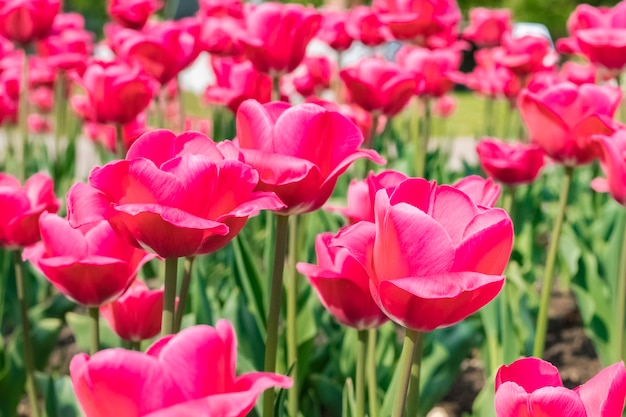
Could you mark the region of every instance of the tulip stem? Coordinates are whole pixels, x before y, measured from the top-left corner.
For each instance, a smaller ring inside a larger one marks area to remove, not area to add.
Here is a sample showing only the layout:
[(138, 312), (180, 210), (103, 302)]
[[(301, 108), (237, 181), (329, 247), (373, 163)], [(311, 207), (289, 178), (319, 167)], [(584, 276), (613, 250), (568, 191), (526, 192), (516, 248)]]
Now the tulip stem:
[(17, 294), (20, 306), (20, 312), (22, 327), (22, 335), (24, 362), (24, 366), (26, 374), (26, 390), (31, 410), (31, 417), (39, 417), (39, 405), (37, 399), (37, 389), (35, 377), (35, 369), (32, 339), (30, 331), (30, 324), (27, 312), (28, 310), (28, 281), (24, 275), (24, 270), (21, 251), (14, 251), (14, 260), (16, 284)]
[(358, 339), (356, 365), (356, 417), (365, 417), (365, 379), (366, 357), (368, 333), (368, 330), (358, 330)]
[(617, 289), (616, 293), (617, 301), (617, 309), (616, 313), (617, 321), (617, 332), (618, 352), (621, 356), (622, 361), (626, 356), (624, 337), (624, 333), (626, 306), (626, 220), (623, 226), (623, 234), (619, 272), (617, 278)]
[(426, 163), (428, 148), (428, 143), (430, 138), (431, 122), (431, 106), (429, 98), (426, 98), (422, 100), (424, 107), (424, 114), (421, 126), (421, 132), (416, 136), (415, 153), (416, 151), (415, 168), (415, 177), (424, 177), (426, 170)]
[(66, 81), (66, 76), (64, 71), (58, 71), (58, 78), (55, 83), (54, 88), (54, 103), (56, 123), (55, 124), (55, 144), (54, 155), (55, 161), (58, 161), (61, 154), (61, 142), (64, 136), (66, 125), (65, 120), (66, 122), (67, 104), (65, 99)]
[(195, 256), (191, 256), (184, 259), (183, 264), (183, 272), (178, 305), (176, 309), (175, 323), (174, 324), (173, 332), (176, 333), (180, 330), (182, 322), (189, 296), (189, 291), (192, 273), (193, 265), (195, 260)]
[(548, 310), (553, 282), (554, 270), (560, 236), (565, 214), (569, 192), (573, 178), (574, 169), (570, 166), (565, 166), (565, 179), (563, 182), (559, 200), (559, 205), (557, 215), (551, 237), (544, 273), (544, 280), (541, 291), (541, 296), (537, 321), (533, 352), (534, 357), (541, 358), (544, 351), (548, 319)]
[(377, 366), (376, 359), (376, 349), (377, 329), (370, 329), (368, 332), (367, 355), (366, 362), (367, 360), (367, 374), (369, 409), (369, 417), (379, 417), (378, 397), (377, 394), (378, 388), (376, 366)]
[(26, 177), (26, 164), (26, 148), (27, 146), (29, 133), (28, 128), (28, 116), (29, 108), (28, 107), (29, 61), (28, 55), (24, 49), (24, 56), (20, 84), (18, 107), (18, 123), (20, 135), (20, 144), (18, 162), (17, 160), (18, 168), (17, 177), (22, 183)]
[(176, 297), (177, 277), (178, 257), (165, 258), (165, 275), (164, 298), (162, 317), (162, 336), (174, 333), (175, 303)]
[(116, 130), (116, 157), (121, 160), (125, 159), (126, 153), (124, 142), (124, 129), (122, 124), (116, 122), (115, 126)]
[(490, 96), (485, 96), (485, 109), (484, 107), (485, 114), (485, 132), (487, 137), (493, 137), (495, 128), (494, 123), (495, 119), (494, 114), (494, 109), (495, 99)]
[[(377, 132), (380, 119), (380, 114), (377, 112), (372, 112), (371, 115), (372, 122), (371, 129), (369, 136), (364, 146), (369, 149), (375, 149), (375, 146), (374, 146), (377, 135)], [(364, 171), (363, 178), (367, 178), (372, 166), (372, 161), (369, 159), (365, 159), (364, 166)]]
[(298, 279), (296, 268), (296, 262), (300, 253), (299, 249), (298, 238), (300, 230), (301, 216), (292, 217), (292, 223), (289, 229), (288, 268), (286, 297), (287, 335), (287, 359), (288, 367), (291, 368), (291, 376), (293, 380), (293, 386), (288, 392), (288, 410), (290, 416), (296, 416), (299, 408), (298, 359), (297, 321)]
[(90, 350), (90, 355), (93, 355), (99, 351), (100, 346), (99, 323), (99, 307), (88, 307), (88, 311), (90, 320), (90, 331), (91, 335)]
[[(265, 353), (264, 368), (265, 372), (275, 372), (278, 340), (278, 331), (283, 289), (283, 273), (287, 248), (288, 232), (288, 216), (276, 215), (276, 224), (274, 254), (270, 295), (270, 299), (267, 323), (267, 338), (265, 346)], [(274, 408), (275, 392), (272, 388), (264, 392), (263, 399), (263, 417), (274, 417)]]
[(509, 215), (509, 217), (513, 217), (512, 213), (514, 205), (513, 204), (515, 199), (516, 187), (514, 186), (506, 186), (504, 189), (502, 207)]
[(420, 332), (417, 332), (417, 336), (415, 340), (415, 348), (411, 370), (411, 379), (407, 399), (408, 402), (407, 407), (407, 417), (415, 417), (417, 416), (419, 404), (421, 364), (422, 360), (422, 349), (424, 333)]
[(271, 74), (272, 84), (272, 101), (280, 101), (281, 99), (280, 82), (280, 74), (278, 73), (273, 73)]
[[(421, 333), (407, 328), (406, 331), (401, 356), (396, 366), (399, 367), (399, 376), (396, 387), (396, 401), (395, 399), (391, 417), (402, 417), (404, 412), (407, 398), (407, 393), (411, 381), (413, 360), (416, 350), (417, 345), (421, 346)], [(421, 356), (421, 348), (419, 353)]]

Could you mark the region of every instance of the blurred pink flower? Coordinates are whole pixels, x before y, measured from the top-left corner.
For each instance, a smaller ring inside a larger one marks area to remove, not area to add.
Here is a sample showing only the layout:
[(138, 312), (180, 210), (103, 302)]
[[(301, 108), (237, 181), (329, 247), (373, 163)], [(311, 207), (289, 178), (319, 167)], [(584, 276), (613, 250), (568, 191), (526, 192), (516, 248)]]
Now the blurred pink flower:
[(490, 9), (482, 7), (476, 7), (469, 10), (469, 25), (463, 32), (463, 37), (468, 40), (471, 41), (479, 47), (494, 47), (500, 45), (502, 36), (506, 33), (511, 32), (512, 26), (512, 14), (510, 9)]
[(157, 0), (107, 0), (107, 11), (112, 20), (121, 26), (137, 30), (142, 29), (152, 14), (162, 7), (162, 3)]
[(501, 182), (508, 185), (515, 185), (529, 183), (535, 180), (544, 165), (545, 160), (544, 153), (538, 146), (533, 144), (515, 143), (504, 142), (494, 138), (484, 138), (479, 141), (476, 148), (481, 166), (488, 175)]

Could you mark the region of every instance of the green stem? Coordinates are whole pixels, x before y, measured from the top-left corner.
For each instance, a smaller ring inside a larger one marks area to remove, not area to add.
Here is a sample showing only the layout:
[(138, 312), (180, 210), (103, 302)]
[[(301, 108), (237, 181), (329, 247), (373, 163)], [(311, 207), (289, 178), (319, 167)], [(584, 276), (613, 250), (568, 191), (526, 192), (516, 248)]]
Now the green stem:
[(486, 132), (485, 132), (487, 136), (492, 137), (494, 134), (495, 127), (494, 126), (495, 117), (494, 116), (494, 109), (495, 99), (488, 95), (485, 99), (485, 107), (484, 112), (485, 110), (484, 118), (485, 116), (485, 128)]
[[(273, 265), (269, 307), (267, 323), (267, 338), (265, 346), (265, 350), (264, 371), (274, 373), (276, 369), (276, 360), (278, 340), (278, 331), (283, 288), (283, 273), (287, 248), (288, 232), (288, 216), (276, 215), (276, 227)], [(264, 392), (263, 399), (263, 417), (274, 417), (274, 406), (275, 392), (272, 388)]]
[(378, 395), (377, 394), (378, 389), (377, 376), (376, 349), (377, 329), (370, 329), (368, 332), (367, 357), (366, 359), (368, 392), (369, 408), (369, 417), (379, 417)]
[(115, 124), (116, 132), (116, 157), (121, 160), (125, 159), (126, 155), (126, 151), (124, 141), (124, 128), (122, 124), (119, 123)]
[(406, 329), (401, 356), (396, 366), (399, 367), (399, 376), (396, 387), (396, 396), (391, 417), (402, 417), (404, 412), (407, 397), (407, 393), (411, 379), (413, 359), (415, 354), (417, 342), (420, 337), (420, 333), (414, 330)]
[(17, 295), (20, 305), (20, 314), (22, 326), (22, 336), (24, 360), (24, 364), (26, 375), (26, 390), (31, 410), (31, 417), (37, 417), (40, 415), (39, 410), (39, 405), (37, 399), (37, 389), (35, 377), (35, 367), (31, 333), (30, 332), (30, 323), (27, 312), (28, 310), (28, 286), (29, 282), (24, 275), (24, 271), (21, 251), (14, 251), (14, 258)]
[(189, 296), (189, 291), (191, 280), (193, 265), (195, 260), (195, 256), (191, 256), (184, 259), (183, 264), (183, 270), (181, 286), (179, 296), (178, 307), (177, 305), (174, 327), (173, 332), (176, 333), (180, 330), (182, 322)]
[(162, 316), (162, 336), (174, 333), (174, 323), (176, 303), (177, 272), (178, 258), (165, 258), (165, 277), (164, 302)]
[(88, 310), (90, 322), (90, 354), (93, 355), (98, 352), (100, 347), (99, 324), (99, 307), (88, 307)]
[(141, 341), (135, 341), (131, 342), (131, 349), (135, 351), (141, 351)]
[(179, 132), (185, 131), (185, 126), (186, 112), (184, 100), (184, 93), (180, 86), (180, 80), (181, 78), (180, 75), (177, 84), (177, 97), (178, 101), (179, 119)]
[(65, 124), (67, 105), (65, 98), (66, 82), (66, 76), (64, 71), (58, 71), (58, 78), (55, 83), (54, 88), (54, 94), (55, 124), (55, 134), (54, 138), (55, 150), (54, 155), (55, 161), (58, 161), (61, 153), (61, 141), (63, 140)]
[(617, 279), (617, 289), (616, 293), (617, 301), (617, 307), (616, 316), (618, 321), (617, 326), (617, 331), (618, 351), (622, 359), (626, 358), (626, 353), (624, 339), (624, 333), (626, 306), (626, 220), (623, 227), (623, 236), (621, 252), (621, 257), (619, 265), (619, 273)]
[[(378, 126), (380, 119), (380, 114), (376, 112), (371, 113), (372, 122), (370, 134), (368, 138), (366, 143), (364, 143), (364, 147), (371, 149), (375, 149), (375, 142), (377, 135)], [(367, 178), (368, 174), (372, 167), (372, 161), (369, 159), (365, 159), (364, 165), (364, 169), (363, 178)]]
[(544, 351), (548, 320), (548, 310), (554, 275), (554, 270), (560, 236), (566, 209), (569, 192), (573, 177), (573, 167), (565, 166), (565, 179), (562, 184), (557, 215), (551, 237), (549, 249), (546, 261), (546, 265), (544, 273), (544, 279), (541, 291), (541, 297), (536, 327), (535, 339), (533, 349), (533, 356), (538, 358), (542, 357)]
[(422, 355), (424, 333), (418, 331), (414, 341), (415, 345), (413, 361), (411, 369), (411, 379), (407, 399), (408, 402), (407, 407), (407, 417), (416, 417), (418, 412), (419, 402), (419, 395)]
[(505, 186), (503, 194), (502, 208), (508, 213), (511, 218), (513, 217), (513, 204), (515, 199), (516, 187), (514, 186)]
[(430, 138), (431, 123), (432, 119), (431, 114), (431, 106), (429, 98), (423, 98), (424, 111), (424, 115), (422, 123), (422, 130), (419, 135), (417, 135), (415, 167), (415, 177), (424, 177), (426, 169), (426, 163), (428, 147), (428, 143)]
[(28, 104), (29, 82), (29, 60), (28, 55), (25, 50), (21, 75), (19, 100), (18, 105), (18, 122), (20, 134), (20, 142), (18, 162), (18, 173), (17, 177), (22, 183), (26, 177), (26, 167), (27, 163), (26, 158), (26, 149), (28, 141), (29, 132), (28, 131), (28, 116), (29, 108)]
[(366, 357), (368, 334), (368, 330), (358, 330), (358, 339), (356, 365), (356, 417), (365, 417), (365, 379)]
[(272, 73), (271, 75), (272, 83), (272, 101), (280, 101), (281, 99), (280, 84), (280, 74), (276, 73)]
[(298, 364), (297, 325), (297, 314), (298, 284), (296, 266), (296, 261), (299, 255), (298, 244), (298, 240), (301, 216), (295, 216), (289, 229), (288, 252), (287, 289), (286, 294), (287, 338), (287, 361), (288, 365), (291, 369), (291, 376), (293, 380), (293, 385), (288, 392), (288, 410), (290, 416), (296, 416), (299, 408)]

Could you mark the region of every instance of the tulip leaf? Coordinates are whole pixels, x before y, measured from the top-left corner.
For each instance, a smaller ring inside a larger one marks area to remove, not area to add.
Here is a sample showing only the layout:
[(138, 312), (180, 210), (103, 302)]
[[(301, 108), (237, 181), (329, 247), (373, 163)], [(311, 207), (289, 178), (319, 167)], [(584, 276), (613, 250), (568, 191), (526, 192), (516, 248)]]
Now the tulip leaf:
[(264, 282), (257, 267), (248, 243), (245, 238), (240, 235), (233, 238), (232, 245), (235, 260), (234, 265), (234, 276), (237, 283), (242, 290), (250, 306), (252, 314), (259, 322), (259, 326), (265, 335), (266, 327), (266, 309), (263, 295), (264, 291), (263, 286)]
[(0, 416), (5, 417), (12, 417), (17, 416), (17, 408), (23, 393), (26, 380), (26, 375), (23, 366), (21, 355), (16, 351), (14, 342), (9, 346), (4, 345), (2, 338), (0, 338), (0, 394)]
[(78, 417), (82, 415), (76, 398), (70, 377), (66, 375), (64, 376), (54, 377), (50, 376), (47, 381), (45, 392), (45, 408), (47, 417)]
[[(86, 315), (70, 312), (64, 317), (74, 336), (79, 350), (83, 352), (90, 352), (90, 318)], [(104, 349), (117, 347), (121, 347), (121, 343), (120, 339), (110, 328), (102, 318), (99, 323), (100, 341), (100, 349)]]

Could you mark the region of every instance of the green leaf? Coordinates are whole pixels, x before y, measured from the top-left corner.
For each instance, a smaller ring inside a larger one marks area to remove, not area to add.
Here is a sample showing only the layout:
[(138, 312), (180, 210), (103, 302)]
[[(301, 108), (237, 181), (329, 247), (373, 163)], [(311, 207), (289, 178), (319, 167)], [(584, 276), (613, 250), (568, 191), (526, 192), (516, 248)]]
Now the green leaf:
[(71, 380), (69, 376), (66, 375), (57, 377), (49, 376), (45, 392), (45, 406), (47, 417), (81, 417), (80, 408), (74, 392)]

